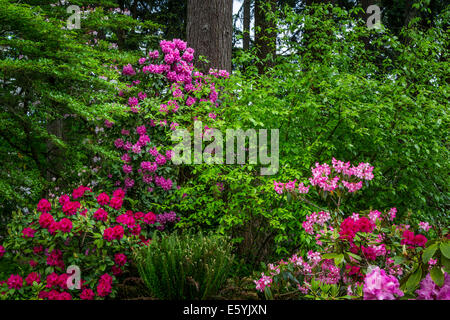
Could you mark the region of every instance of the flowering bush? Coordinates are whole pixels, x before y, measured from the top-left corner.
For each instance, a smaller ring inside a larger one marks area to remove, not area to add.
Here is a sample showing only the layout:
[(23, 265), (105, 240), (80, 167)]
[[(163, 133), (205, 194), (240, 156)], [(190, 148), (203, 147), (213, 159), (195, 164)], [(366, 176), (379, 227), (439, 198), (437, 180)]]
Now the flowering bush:
[[(115, 285), (119, 276), (125, 272), (130, 263), (129, 258), (132, 250), (150, 242), (151, 233), (155, 228), (161, 228), (164, 224), (175, 222), (176, 218), (156, 215), (152, 212), (142, 213), (124, 209), (123, 203), (125, 192), (119, 188), (111, 194), (101, 193), (96, 196), (89, 188), (82, 186), (73, 190), (72, 196), (64, 195), (52, 201), (45, 199), (40, 200), (35, 211), (27, 214), (19, 212), (14, 214), (9, 230), (9, 236), (0, 247), (0, 259), (7, 258), (22, 262), (24, 274), (12, 274), (6, 279), (0, 282), (0, 297), (4, 299), (38, 299), (60, 300), (79, 299), (88, 300), (115, 296)], [(76, 285), (74, 269), (69, 266), (78, 266), (80, 273), (80, 286)]]
[(150, 51), (146, 57), (141, 57), (136, 65), (128, 64), (122, 67), (121, 75), (123, 82), (128, 84), (126, 90), (119, 90), (118, 97), (124, 111), (121, 117), (114, 115), (117, 119), (113, 121), (106, 120), (102, 126), (95, 129), (97, 142), (102, 146), (113, 149), (116, 156), (111, 163), (101, 163), (101, 157), (95, 155), (91, 175), (86, 175), (85, 183), (91, 182), (110, 187), (120, 187), (132, 198), (141, 200), (131, 205), (146, 209), (149, 205), (160, 206), (154, 210), (172, 210), (168, 197), (177, 186), (178, 169), (171, 165), (172, 149), (171, 133), (179, 127), (192, 127), (193, 121), (200, 120), (205, 123), (204, 131), (211, 130), (217, 118), (219, 104), (218, 83), (229, 76), (228, 72), (221, 70), (210, 70), (208, 75), (194, 69), (194, 50), (187, 47), (186, 42), (175, 38), (172, 42), (164, 40), (160, 42), (161, 51), (156, 50)]
[(448, 274), (450, 266), (450, 247), (448, 230), (437, 230), (425, 222), (421, 222), (416, 230), (404, 223), (395, 223), (397, 210), (393, 207), (383, 213), (376, 210), (368, 210), (348, 216), (340, 210), (342, 201), (348, 193), (356, 192), (362, 188), (362, 181), (373, 179), (372, 167), (366, 163), (353, 166), (333, 158), (332, 164), (318, 164), (313, 168), (309, 187), (302, 182), (297, 185), (295, 180), (287, 183), (274, 182), (274, 190), (280, 194), (286, 193), (313, 206), (317, 206), (306, 198), (310, 187), (315, 187), (321, 195), (332, 199), (330, 207), (308, 215), (303, 223), (304, 230), (314, 238), (318, 249), (308, 251), (305, 258), (296, 253), (286, 261), (282, 260), (275, 264), (269, 264), (267, 272), (263, 273), (260, 279), (255, 281), (256, 289), (265, 293), (266, 298), (275, 298), (281, 295), (318, 299), (356, 299), (377, 300), (405, 298), (430, 299), (450, 299)]

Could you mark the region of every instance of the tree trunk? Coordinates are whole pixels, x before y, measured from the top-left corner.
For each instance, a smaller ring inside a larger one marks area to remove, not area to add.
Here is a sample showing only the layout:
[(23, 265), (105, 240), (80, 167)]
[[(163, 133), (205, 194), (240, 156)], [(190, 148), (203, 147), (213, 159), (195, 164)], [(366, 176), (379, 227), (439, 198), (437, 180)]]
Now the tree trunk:
[(233, 0), (188, 0), (187, 13), (187, 39), (188, 45), (194, 49), (198, 58), (201, 55), (206, 57), (209, 63), (197, 62), (196, 66), (204, 72), (208, 72), (209, 68), (222, 69), (231, 72), (232, 40), (232, 12)]
[(250, 47), (250, 32), (251, 12), (251, 0), (244, 0), (244, 4), (243, 23), (243, 49), (247, 51)]
[[(269, 54), (274, 58), (276, 54), (276, 38), (277, 34), (275, 30), (276, 26), (274, 22), (270, 20), (267, 16), (267, 14), (276, 10), (276, 0), (255, 0), (255, 45), (257, 49), (258, 58), (262, 60), (266, 59)], [(263, 73), (265, 68), (273, 66), (273, 61), (269, 60), (262, 62), (257, 65), (259, 73)], [(268, 8), (268, 11), (266, 12), (265, 8)]]

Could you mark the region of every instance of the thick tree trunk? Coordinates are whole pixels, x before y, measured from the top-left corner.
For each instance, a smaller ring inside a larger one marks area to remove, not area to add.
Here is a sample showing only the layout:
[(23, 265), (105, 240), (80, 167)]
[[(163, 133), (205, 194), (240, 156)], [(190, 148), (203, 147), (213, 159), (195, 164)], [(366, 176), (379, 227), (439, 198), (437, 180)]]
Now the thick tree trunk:
[(251, 12), (251, 0), (244, 0), (243, 25), (243, 49), (247, 51), (250, 47), (250, 32)]
[(187, 15), (187, 39), (188, 45), (194, 49), (196, 53), (196, 58), (200, 55), (204, 56), (210, 61), (207, 63), (197, 62), (196, 66), (200, 68), (203, 72), (207, 72), (209, 68), (222, 69), (231, 72), (232, 40), (232, 10), (233, 0), (188, 0)]
[[(267, 16), (267, 14), (276, 10), (276, 0), (255, 0), (255, 45), (257, 49), (259, 59), (262, 60), (266, 59), (268, 55), (272, 55), (274, 58), (276, 54), (276, 38), (277, 34), (275, 30), (276, 26), (274, 22), (270, 20)], [(268, 60), (262, 63), (258, 63), (258, 69), (260, 74), (263, 73), (265, 68), (273, 66), (273, 61)], [(266, 11), (265, 8), (269, 8)]]

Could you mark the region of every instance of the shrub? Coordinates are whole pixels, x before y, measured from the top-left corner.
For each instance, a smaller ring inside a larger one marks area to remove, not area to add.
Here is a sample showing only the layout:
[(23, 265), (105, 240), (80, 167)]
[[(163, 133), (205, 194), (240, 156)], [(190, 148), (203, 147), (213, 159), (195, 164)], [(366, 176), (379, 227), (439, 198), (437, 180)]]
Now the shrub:
[(216, 235), (192, 234), (185, 234), (179, 235), (175, 233), (167, 236), (161, 237), (155, 236), (149, 246), (138, 250), (136, 254), (136, 261), (140, 275), (151, 293), (159, 299), (205, 299), (213, 297), (221, 287), (226, 279), (233, 261), (231, 251), (232, 247), (224, 237)]
[[(120, 79), (127, 84), (126, 90), (120, 90), (117, 97), (122, 111), (111, 115), (114, 122), (107, 120), (96, 128), (95, 142), (99, 148), (99, 153), (94, 155), (92, 169), (84, 175), (85, 183), (93, 181), (103, 187), (122, 187), (129, 197), (140, 200), (132, 205), (137, 209), (151, 207), (156, 211), (172, 210), (171, 203), (168, 198), (178, 185), (180, 166), (175, 167), (171, 162), (173, 141), (170, 134), (179, 127), (192, 127), (193, 120), (201, 120), (211, 128), (216, 120), (218, 108), (218, 92), (215, 83), (228, 77), (228, 72), (221, 70), (210, 70), (209, 74), (203, 74), (193, 67), (194, 49), (186, 47), (186, 42), (177, 39), (160, 42), (161, 52), (157, 50), (151, 51), (134, 64), (123, 66)], [(102, 155), (101, 150), (111, 151)]]
[[(305, 258), (295, 254), (286, 261), (282, 260), (275, 264), (269, 264), (268, 269), (255, 283), (256, 289), (264, 293), (267, 298), (275, 298), (287, 293), (296, 298), (323, 299), (357, 299), (378, 300), (403, 298), (436, 299), (450, 299), (450, 281), (447, 274), (450, 270), (450, 244), (447, 226), (432, 226), (426, 222), (421, 222), (415, 229), (404, 220), (395, 224), (397, 209), (393, 208), (382, 213), (372, 209), (350, 215), (343, 212), (340, 207), (345, 198), (361, 189), (363, 180), (371, 180), (373, 167), (366, 163), (353, 166), (333, 158), (332, 165), (325, 164), (319, 165), (312, 169), (313, 176), (309, 179), (310, 185), (305, 185), (306, 181), (298, 183), (294, 180), (287, 183), (274, 182), (274, 188), (277, 193), (311, 203), (306, 197), (315, 189), (323, 197), (329, 199), (329, 207), (308, 215), (303, 223), (303, 229), (316, 240), (316, 250), (310, 250)], [(417, 290), (420, 282), (421, 289)]]
[[(152, 230), (161, 225), (159, 217), (152, 212), (145, 213), (128, 211), (123, 207), (124, 193), (122, 189), (117, 189), (110, 195), (103, 193), (96, 196), (89, 188), (82, 186), (72, 191), (72, 196), (64, 195), (52, 200), (40, 199), (36, 210), (27, 214), (20, 212), (14, 213), (11, 222), (8, 226), (9, 235), (0, 247), (0, 259), (7, 259), (21, 264), (21, 274), (12, 274), (0, 282), (1, 299), (48, 299), (55, 300), (78, 299), (102, 299), (109, 296), (114, 297), (116, 292), (115, 285), (120, 275), (126, 271), (129, 264), (131, 250), (149, 242)], [(68, 288), (69, 283), (75, 284), (68, 266), (77, 266), (80, 271), (81, 288)]]

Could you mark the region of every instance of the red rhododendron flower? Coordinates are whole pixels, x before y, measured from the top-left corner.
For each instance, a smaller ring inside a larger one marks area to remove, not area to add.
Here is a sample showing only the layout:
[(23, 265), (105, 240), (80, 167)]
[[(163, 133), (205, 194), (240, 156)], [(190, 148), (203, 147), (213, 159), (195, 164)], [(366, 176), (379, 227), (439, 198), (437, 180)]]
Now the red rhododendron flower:
[(66, 233), (70, 232), (72, 229), (72, 221), (66, 218), (62, 218), (58, 224), (59, 230)]
[(148, 212), (143, 218), (144, 222), (148, 224), (154, 224), (156, 221), (156, 215), (152, 212)]
[(81, 207), (81, 204), (78, 202), (66, 202), (63, 206), (62, 211), (68, 216), (75, 215), (80, 207)]
[(85, 192), (88, 191), (93, 191), (88, 187), (81, 186), (73, 190), (72, 197), (74, 200), (83, 196), (84, 196)]
[(40, 282), (40, 276), (39, 274), (35, 272), (32, 272), (26, 277), (25, 282), (26, 282), (28, 286), (32, 286), (35, 281), (38, 285)]
[(110, 207), (115, 209), (118, 210), (122, 207), (123, 202), (123, 198), (121, 198), (113, 197), (110, 202)]
[(93, 300), (95, 295), (95, 293), (90, 289), (84, 289), (81, 293), (80, 295), (80, 299), (85, 300)]
[(108, 241), (112, 241), (114, 238), (114, 232), (113, 228), (106, 228), (103, 233), (103, 238)]
[(27, 227), (23, 229), (22, 234), (24, 238), (33, 238), (35, 234), (36, 230)]
[(109, 274), (105, 274), (100, 277), (99, 282), (97, 286), (97, 295), (101, 297), (104, 297), (110, 294), (111, 293), (112, 279), (112, 278)]
[(108, 214), (103, 208), (99, 208), (93, 215), (94, 219), (95, 219), (99, 221), (106, 221), (108, 216)]
[(72, 300), (72, 297), (70, 293), (65, 291), (64, 291), (60, 293), (57, 299), (58, 300)]
[(420, 234), (417, 234), (414, 238), (414, 244), (421, 247), (425, 247), (426, 241), (427, 243), (427, 238), (424, 236)]
[(113, 197), (118, 198), (122, 198), (122, 200), (125, 196), (125, 192), (120, 188), (118, 189), (116, 189), (113, 193)]
[(122, 226), (118, 225), (113, 228), (114, 233), (114, 237), (119, 240), (120, 239), (122, 238), (124, 234), (124, 230)]
[(23, 284), (23, 279), (21, 276), (12, 274), (8, 280), (7, 279), (7, 284), (9, 289), (18, 289), (22, 288)]
[(120, 266), (124, 266), (126, 264), (127, 260), (126, 255), (122, 253), (117, 253), (119, 254), (115, 254), (114, 260), (117, 265)]
[(65, 203), (70, 201), (70, 197), (67, 195), (62, 195), (59, 197), (59, 201), (60, 205), (64, 205)]
[(97, 196), (97, 201), (99, 205), (104, 206), (102, 205), (107, 205), (109, 203), (110, 199), (108, 195), (109, 194), (103, 193), (102, 193)]
[(42, 213), (51, 211), (51, 206), (50, 202), (46, 199), (41, 199), (38, 204), (37, 207), (37, 211), (42, 212)]
[(39, 218), (39, 223), (42, 229), (43, 228), (48, 228), (54, 220), (53, 216), (51, 214), (47, 213), (42, 213)]

